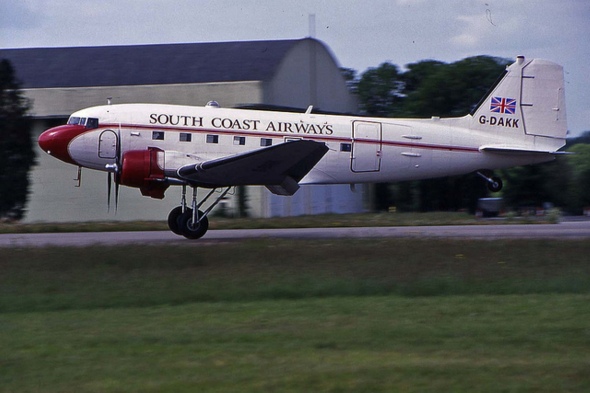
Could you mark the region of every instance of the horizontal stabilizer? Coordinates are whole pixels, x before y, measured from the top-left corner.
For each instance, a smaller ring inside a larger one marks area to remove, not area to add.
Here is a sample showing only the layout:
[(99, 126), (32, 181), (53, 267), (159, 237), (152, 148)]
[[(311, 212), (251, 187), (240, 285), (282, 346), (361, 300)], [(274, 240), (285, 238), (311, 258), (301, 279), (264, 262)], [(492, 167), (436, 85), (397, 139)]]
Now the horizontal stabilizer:
[(307, 140), (297, 140), (241, 154), (229, 156), (204, 162), (196, 165), (185, 165), (178, 170), (178, 176), (183, 179), (202, 187), (216, 187), (246, 185), (262, 185), (279, 190), (284, 194), (291, 195), (298, 189), (298, 182), (315, 166), (328, 150), (327, 146), (323, 143)]
[(515, 146), (495, 145), (489, 145), (485, 146), (481, 146), (478, 151), (495, 153), (514, 154), (548, 154), (553, 155), (560, 154), (564, 154), (564, 152), (548, 151), (535, 150), (533, 149)]

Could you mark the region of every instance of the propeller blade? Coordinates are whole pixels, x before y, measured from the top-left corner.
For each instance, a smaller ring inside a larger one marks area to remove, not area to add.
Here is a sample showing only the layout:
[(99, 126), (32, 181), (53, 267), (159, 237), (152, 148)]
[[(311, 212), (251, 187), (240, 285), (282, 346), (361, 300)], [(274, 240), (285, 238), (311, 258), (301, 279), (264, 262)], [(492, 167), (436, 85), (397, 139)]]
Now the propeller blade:
[(112, 184), (112, 175), (110, 171), (109, 170), (107, 177), (107, 211), (110, 212), (111, 193)]
[(117, 130), (117, 134), (116, 151), (115, 163), (117, 164), (117, 170), (119, 171), (121, 167), (121, 143), (122, 145), (121, 138), (121, 133), (120, 124)]
[[(116, 179), (115, 182), (115, 213), (117, 212), (118, 208), (119, 190), (119, 183)], [(116, 176), (115, 179), (117, 178)]]
[(115, 162), (113, 166), (114, 172), (115, 196), (115, 214), (118, 210), (118, 204), (120, 184), (120, 178), (122, 165), (121, 148), (121, 125), (118, 126), (117, 132), (116, 149)]

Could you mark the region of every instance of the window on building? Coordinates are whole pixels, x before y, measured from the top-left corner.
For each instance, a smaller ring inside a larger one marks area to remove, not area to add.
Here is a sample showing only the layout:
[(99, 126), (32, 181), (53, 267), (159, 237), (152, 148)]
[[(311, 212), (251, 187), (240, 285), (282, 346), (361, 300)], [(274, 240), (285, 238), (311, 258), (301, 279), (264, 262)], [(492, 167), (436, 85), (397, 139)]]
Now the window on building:
[(264, 147), (267, 146), (271, 146), (272, 144), (272, 139), (270, 138), (261, 138), (260, 142), (260, 146)]
[(217, 135), (207, 135), (206, 143), (212, 143), (216, 144), (219, 143), (219, 136)]
[(241, 136), (234, 136), (233, 144), (236, 145), (245, 145), (246, 138)]
[(152, 139), (155, 140), (164, 140), (164, 131), (153, 131), (152, 134)]
[(182, 142), (191, 142), (192, 138), (192, 134), (188, 133), (180, 133), (179, 140)]

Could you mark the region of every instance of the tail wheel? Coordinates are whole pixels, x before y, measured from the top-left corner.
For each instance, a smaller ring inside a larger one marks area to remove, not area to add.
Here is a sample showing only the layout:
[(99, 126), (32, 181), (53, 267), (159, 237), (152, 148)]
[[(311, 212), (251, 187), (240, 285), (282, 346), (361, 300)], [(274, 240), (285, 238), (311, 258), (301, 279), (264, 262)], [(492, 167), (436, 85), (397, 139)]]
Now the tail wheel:
[(488, 182), (488, 189), (492, 192), (498, 192), (503, 188), (503, 184), (502, 180), (498, 177), (492, 177), (491, 180), (491, 182)]
[(476, 174), (486, 181), (488, 189), (492, 192), (499, 192), (503, 187), (503, 183), (501, 179), (501, 178), (494, 176), (492, 171), (484, 169), (482, 169), (478, 171), (477, 170)]
[(199, 239), (207, 232), (209, 224), (207, 216), (204, 216), (202, 211), (198, 211), (198, 216), (201, 220), (193, 224), (192, 209), (188, 209), (178, 217), (178, 228), (181, 234), (185, 237), (189, 239)]

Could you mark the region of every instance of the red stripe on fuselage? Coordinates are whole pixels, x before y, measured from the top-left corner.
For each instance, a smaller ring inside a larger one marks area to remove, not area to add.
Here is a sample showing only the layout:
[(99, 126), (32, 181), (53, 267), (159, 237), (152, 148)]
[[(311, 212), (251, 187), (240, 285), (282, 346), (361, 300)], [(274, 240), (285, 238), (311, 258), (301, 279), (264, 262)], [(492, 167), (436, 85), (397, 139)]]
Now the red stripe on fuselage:
[[(239, 130), (241, 131), (221, 129), (202, 129), (182, 128), (166, 126), (155, 127), (140, 125), (121, 125), (121, 129), (134, 129), (158, 131), (184, 132), (198, 134), (219, 134), (241, 136), (246, 136), (268, 138), (301, 138), (326, 142), (357, 143), (382, 144), (380, 145), (434, 150), (457, 151), (475, 153), (481, 152), (477, 148), (458, 146), (412, 143), (408, 142), (367, 139), (355, 139), (336, 136), (331, 136), (312, 134), (281, 134), (266, 132), (258, 132)], [(119, 125), (101, 125), (101, 128), (108, 128), (119, 127)]]

